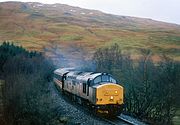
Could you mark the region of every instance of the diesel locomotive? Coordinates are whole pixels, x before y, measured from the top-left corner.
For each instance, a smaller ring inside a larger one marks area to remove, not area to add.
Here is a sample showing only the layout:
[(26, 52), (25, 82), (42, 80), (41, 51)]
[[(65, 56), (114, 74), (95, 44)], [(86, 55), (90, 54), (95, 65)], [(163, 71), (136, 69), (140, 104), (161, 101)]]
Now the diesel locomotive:
[(124, 100), (123, 102), (124, 98), (123, 95), (124, 95), (123, 91), (124, 91), (122, 86), (118, 84), (116, 80), (113, 77), (113, 76), (107, 73), (88, 72), (78, 71), (77, 71), (73, 68), (63, 68), (61, 69), (57, 69), (54, 71), (54, 75), (53, 80), (57, 88), (59, 88), (62, 92), (63, 93), (68, 94), (72, 99), (73, 100), (78, 102), (78, 103), (86, 105), (91, 108), (97, 112), (110, 115), (119, 115), (122, 111)]

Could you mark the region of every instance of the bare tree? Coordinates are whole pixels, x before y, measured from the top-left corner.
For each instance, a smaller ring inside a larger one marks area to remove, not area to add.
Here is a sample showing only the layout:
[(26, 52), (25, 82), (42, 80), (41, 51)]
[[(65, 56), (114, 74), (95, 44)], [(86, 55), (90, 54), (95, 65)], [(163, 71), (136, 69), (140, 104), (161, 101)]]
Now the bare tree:
[(154, 63), (151, 58), (151, 50), (141, 49), (140, 52), (142, 53), (142, 57), (137, 61), (132, 60), (129, 55), (123, 55), (117, 45), (113, 45), (112, 47), (106, 48), (102, 48), (96, 51), (94, 55), (94, 59), (97, 67), (97, 71), (103, 71), (108, 72), (112, 74), (117, 78), (121, 85), (125, 86), (125, 112), (133, 115), (140, 118), (149, 120), (157, 122), (160, 124), (171, 124), (172, 118), (178, 106), (179, 102), (178, 103), (179, 97), (179, 88), (180, 78), (179, 74), (180, 70), (180, 66), (179, 62), (176, 62), (166, 57), (165, 55), (159, 63)]

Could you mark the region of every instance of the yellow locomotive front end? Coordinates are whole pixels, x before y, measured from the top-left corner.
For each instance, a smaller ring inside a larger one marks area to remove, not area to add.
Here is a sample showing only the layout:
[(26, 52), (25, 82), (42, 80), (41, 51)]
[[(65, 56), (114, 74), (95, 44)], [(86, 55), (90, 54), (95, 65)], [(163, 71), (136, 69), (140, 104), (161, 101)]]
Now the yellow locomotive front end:
[(115, 83), (103, 83), (103, 84), (96, 86), (95, 92), (96, 94), (96, 102), (95, 104), (97, 108), (97, 112), (102, 113), (104, 113), (111, 116), (115, 116), (119, 115), (122, 111), (124, 102), (124, 96), (123, 87)]
[(108, 84), (103, 84), (98, 86), (96, 89), (96, 105), (113, 105), (111, 104), (118, 105), (122, 105), (123, 103), (123, 87), (117, 84), (111, 83), (106, 83)]

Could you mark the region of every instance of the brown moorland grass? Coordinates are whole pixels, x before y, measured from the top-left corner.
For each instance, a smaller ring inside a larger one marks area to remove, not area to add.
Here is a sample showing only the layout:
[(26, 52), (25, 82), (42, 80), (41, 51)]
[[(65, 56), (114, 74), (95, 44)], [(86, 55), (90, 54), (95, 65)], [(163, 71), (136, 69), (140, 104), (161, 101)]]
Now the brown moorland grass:
[[(51, 5), (42, 5), (45, 7), (38, 7), (36, 2), (35, 4), (7, 2), (9, 3), (0, 3), (0, 43), (6, 41), (11, 41), (28, 49), (32, 50), (36, 50), (43, 51), (43, 47), (49, 47), (53, 43), (57, 44), (64, 51), (69, 50), (67, 49), (73, 43), (77, 44), (77, 45), (82, 47), (90, 53), (93, 53), (95, 50), (104, 46), (109, 46), (115, 43), (119, 44), (123, 51), (132, 53), (136, 58), (140, 54), (138, 50), (142, 48), (146, 49), (150, 49), (155, 56), (153, 60), (158, 60), (160, 55), (164, 54), (176, 60), (180, 61), (180, 26), (151, 20), (149, 19), (143, 19), (131, 17), (118, 17), (111, 15), (104, 14), (99, 11), (86, 10), (79, 8), (74, 8), (69, 6), (63, 5), (57, 5), (56, 8)], [(91, 11), (95, 15), (88, 15)], [(73, 13), (69, 10), (77, 10)], [(82, 15), (81, 12), (86, 12), (86, 14)], [(67, 11), (69, 14), (64, 15)], [(25, 6), (24, 10), (21, 6)]]

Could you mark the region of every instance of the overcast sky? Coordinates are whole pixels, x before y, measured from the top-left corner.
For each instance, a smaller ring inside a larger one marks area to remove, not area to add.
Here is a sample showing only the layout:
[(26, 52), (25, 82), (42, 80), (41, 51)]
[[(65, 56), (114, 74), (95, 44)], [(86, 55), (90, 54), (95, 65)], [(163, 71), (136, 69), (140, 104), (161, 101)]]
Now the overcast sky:
[[(78, 6), (82, 8), (94, 9), (104, 11), (102, 12), (110, 13), (118, 15), (133, 16), (137, 17), (150, 18), (156, 20), (173, 23), (180, 24), (180, 0), (14, 0), (12, 1), (17, 1), (30, 2), (28, 1), (34, 2), (49, 3), (47, 4), (59, 3), (66, 4), (74, 6)], [(11, 1), (9, 0), (0, 0), (0, 2), (7, 1)]]

